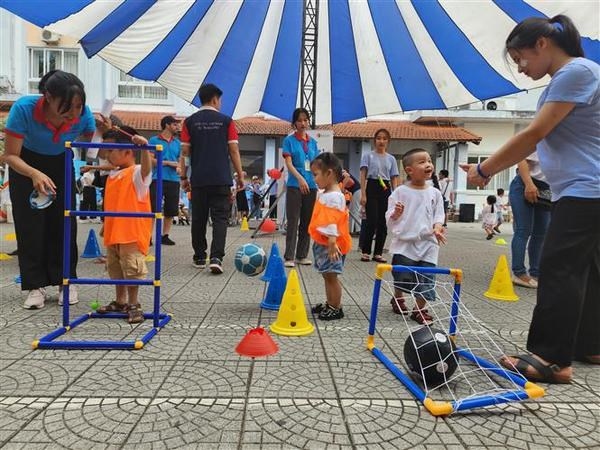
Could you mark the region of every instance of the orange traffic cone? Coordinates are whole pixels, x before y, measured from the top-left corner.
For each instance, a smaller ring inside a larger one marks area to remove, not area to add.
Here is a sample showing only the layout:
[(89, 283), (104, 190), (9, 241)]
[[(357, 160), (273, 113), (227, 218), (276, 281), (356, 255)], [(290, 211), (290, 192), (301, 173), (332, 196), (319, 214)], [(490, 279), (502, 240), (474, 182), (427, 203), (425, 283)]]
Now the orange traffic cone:
[(277, 353), (279, 349), (277, 345), (265, 329), (261, 327), (256, 327), (258, 328), (251, 329), (242, 339), (236, 347), (235, 350), (240, 356), (255, 357), (268, 356)]

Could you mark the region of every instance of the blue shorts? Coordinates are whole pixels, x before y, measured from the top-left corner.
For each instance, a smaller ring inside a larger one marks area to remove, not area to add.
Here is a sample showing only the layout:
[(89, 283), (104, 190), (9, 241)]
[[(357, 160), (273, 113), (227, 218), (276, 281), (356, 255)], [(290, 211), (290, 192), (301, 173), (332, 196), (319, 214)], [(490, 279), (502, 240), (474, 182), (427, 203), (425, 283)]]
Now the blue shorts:
[(340, 274), (343, 272), (343, 268), (345, 259), (345, 255), (343, 255), (336, 261), (330, 260), (328, 251), (328, 247), (313, 242), (314, 266), (319, 273), (335, 273)]
[[(419, 294), (427, 301), (435, 301), (435, 275), (418, 273), (411, 270), (404, 272), (392, 272), (394, 283), (394, 287), (404, 292), (409, 293)], [(392, 260), (392, 265), (414, 266), (421, 267), (436, 267), (435, 264), (424, 261), (416, 261), (404, 256), (400, 254), (394, 254)]]

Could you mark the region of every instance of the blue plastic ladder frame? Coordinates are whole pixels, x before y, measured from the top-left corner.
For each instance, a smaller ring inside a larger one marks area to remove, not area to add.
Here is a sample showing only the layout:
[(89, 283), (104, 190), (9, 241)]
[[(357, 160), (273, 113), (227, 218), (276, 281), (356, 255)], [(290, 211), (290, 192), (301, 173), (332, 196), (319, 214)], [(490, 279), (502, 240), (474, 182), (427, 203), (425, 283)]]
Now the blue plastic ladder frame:
[[(125, 350), (140, 349), (152, 339), (171, 319), (170, 315), (160, 313), (161, 261), (161, 234), (163, 217), (162, 208), (162, 174), (163, 150), (161, 145), (153, 145), (139, 146), (131, 144), (79, 142), (65, 142), (65, 186), (64, 197), (65, 201), (63, 241), (63, 303), (62, 326), (32, 343), (33, 349), (114, 349)], [(155, 213), (79, 211), (72, 211), (66, 208), (70, 205), (72, 185), (71, 181), (73, 161), (73, 154), (70, 148), (101, 148), (141, 150), (155, 150), (157, 161), (156, 198)], [(70, 261), (71, 221), (73, 217), (89, 215), (119, 217), (140, 217), (155, 218), (155, 267), (154, 280), (129, 280), (82, 278), (70, 278)], [(69, 289), (71, 284), (138, 285), (154, 285), (154, 304), (152, 313), (144, 313), (144, 318), (153, 320), (153, 328), (139, 339), (126, 341), (99, 340), (87, 341), (64, 340), (58, 341), (54, 340), (89, 319), (123, 319), (128, 316), (123, 313), (115, 313), (101, 314), (90, 312), (70, 321)]]
[(415, 272), (423, 274), (441, 274), (453, 276), (455, 281), (453, 289), (453, 296), (448, 334), (454, 343), (457, 328), (462, 277), (462, 270), (436, 267), (419, 267), (383, 264), (378, 264), (376, 270), (376, 278), (374, 284), (367, 341), (367, 347), (378, 360), (419, 400), (432, 415), (439, 416), (448, 415), (457, 411), (540, 397), (544, 395), (544, 389), (529, 381), (523, 377), (473, 354), (471, 351), (456, 347), (456, 353), (460, 356), (495, 374), (511, 381), (523, 388), (496, 395), (483, 395), (459, 401), (450, 402), (436, 401), (427, 397), (426, 393), (405, 373), (396, 365), (379, 349), (375, 347), (375, 332), (379, 298), (383, 276), (387, 272)]

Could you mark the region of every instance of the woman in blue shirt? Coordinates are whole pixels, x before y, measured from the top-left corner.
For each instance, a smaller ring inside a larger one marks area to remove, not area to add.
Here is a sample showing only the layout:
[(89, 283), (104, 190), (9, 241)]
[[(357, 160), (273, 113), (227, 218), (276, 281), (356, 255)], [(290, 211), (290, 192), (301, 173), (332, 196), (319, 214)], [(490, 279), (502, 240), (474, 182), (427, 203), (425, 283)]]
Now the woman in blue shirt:
[[(95, 120), (90, 110), (85, 104), (86, 98), (83, 83), (74, 75), (59, 70), (48, 72), (39, 83), (40, 95), (23, 96), (14, 103), (9, 114), (5, 131), (5, 149), (6, 161), (10, 168), (10, 193), (17, 237), (19, 265), (23, 290), (30, 291), (23, 306), (28, 309), (38, 309), (44, 306), (46, 286), (62, 285), (63, 234), (64, 212), (64, 179), (65, 141), (75, 141), (80, 135), (89, 140), (95, 129)], [(52, 203), (44, 209), (34, 209), (30, 204), (30, 196), (33, 190), (56, 197)], [(76, 277), (77, 254), (76, 237), (76, 220), (71, 218), (71, 277)], [(77, 303), (77, 290), (71, 290), (70, 303)], [(75, 192), (73, 188), (70, 208), (75, 210)], [(72, 185), (75, 185), (74, 174), (72, 170)], [(59, 303), (63, 299), (60, 292)]]
[(308, 228), (316, 198), (317, 187), (314, 181), (310, 168), (310, 164), (319, 153), (316, 140), (310, 137), (306, 132), (310, 127), (310, 114), (305, 108), (297, 108), (293, 113), (292, 124), (296, 131), (295, 133), (286, 137), (283, 142), (283, 155), (289, 174), (287, 182), (286, 205), (287, 226), (286, 235), (286, 246), (284, 256), (286, 267), (294, 267), (295, 262), (304, 265), (309, 265), (313, 262), (307, 258), (310, 245), (310, 238), (308, 232)]
[(537, 300), (529, 330), (527, 348), (531, 354), (502, 358), (501, 363), (510, 369), (515, 369), (529, 379), (553, 383), (569, 383), (573, 376), (572, 361), (576, 359), (591, 364), (600, 364), (600, 235), (600, 66), (584, 57), (579, 33), (568, 16), (559, 15), (552, 18), (529, 18), (518, 24), (506, 40), (506, 50), (521, 72), (535, 80), (550, 74), (551, 81), (540, 97), (536, 116), (530, 125), (512, 138), (493, 155), (479, 165), (467, 164), (461, 166), (468, 174), (468, 183), (485, 186), (493, 175), (524, 159), (537, 149), (540, 165), (552, 192), (553, 209), (540, 260)]

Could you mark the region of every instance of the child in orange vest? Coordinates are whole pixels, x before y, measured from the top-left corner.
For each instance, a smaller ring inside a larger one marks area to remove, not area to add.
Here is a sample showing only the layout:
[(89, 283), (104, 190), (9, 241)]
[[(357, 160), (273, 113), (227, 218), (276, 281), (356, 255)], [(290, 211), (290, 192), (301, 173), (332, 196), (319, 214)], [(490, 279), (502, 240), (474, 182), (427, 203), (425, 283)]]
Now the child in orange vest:
[[(145, 262), (145, 256), (148, 252), (151, 235), (152, 218), (122, 217), (106, 217), (104, 223), (104, 243), (107, 248), (107, 269), (111, 279), (144, 279), (148, 272)], [(110, 149), (108, 153), (108, 160), (116, 169), (110, 172), (106, 181), (104, 205), (104, 211), (127, 212), (151, 212), (149, 189), (152, 179), (152, 160), (148, 150), (141, 150), (141, 166), (135, 163), (135, 150)], [(138, 298), (139, 286), (116, 285), (116, 300), (98, 309), (98, 313), (121, 312), (128, 313), (127, 321), (131, 324), (140, 323), (145, 319)], [(127, 133), (111, 130), (104, 134), (104, 142), (129, 143), (131, 138), (127, 134), (132, 135), (131, 141), (139, 145), (147, 145), (147, 140), (135, 132), (132, 128), (124, 126), (120, 128)]]
[(314, 242), (313, 247), (314, 265), (324, 278), (327, 303), (315, 305), (312, 309), (313, 313), (318, 313), (318, 318), (322, 320), (337, 320), (345, 317), (341, 305), (342, 288), (338, 276), (343, 270), (345, 255), (351, 250), (351, 239), (349, 231), (349, 217), (345, 198), (338, 183), (342, 176), (342, 169), (339, 159), (332, 153), (321, 153), (311, 162), (311, 169), (315, 182), (319, 188), (324, 190), (318, 194), (308, 229), (310, 235)]

